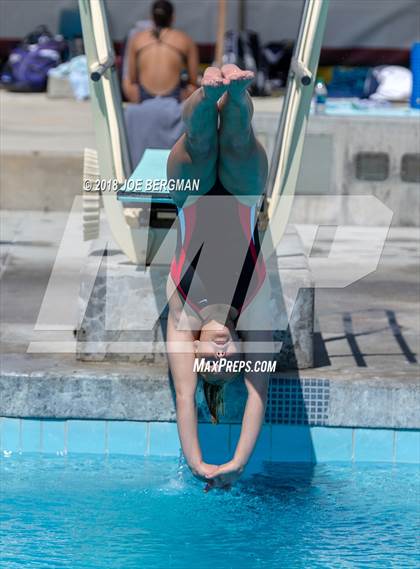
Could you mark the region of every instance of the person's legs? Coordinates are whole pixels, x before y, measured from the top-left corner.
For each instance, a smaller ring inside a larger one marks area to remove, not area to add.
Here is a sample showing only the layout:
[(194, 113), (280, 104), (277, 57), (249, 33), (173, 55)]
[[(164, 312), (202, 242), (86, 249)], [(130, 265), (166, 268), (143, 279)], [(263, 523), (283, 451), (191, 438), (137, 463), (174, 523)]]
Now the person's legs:
[[(168, 179), (200, 180), (200, 187), (199, 194), (202, 195), (208, 192), (214, 184), (217, 174), (218, 146), (218, 112), (217, 101), (227, 89), (226, 81), (223, 77), (220, 70), (210, 66), (205, 72), (202, 82), (202, 87), (193, 93), (184, 104), (183, 117), (185, 123), (186, 131), (173, 147), (168, 160)], [(182, 196), (174, 196), (178, 203), (177, 197), (182, 200)]]
[(243, 71), (231, 63), (222, 67), (222, 74), (229, 82), (228, 89), (223, 98), (220, 111), (219, 152), (218, 174), (222, 183), (229, 192), (237, 196), (260, 195), (264, 189), (268, 170), (268, 166), (266, 154), (262, 146), (255, 137), (251, 123), (253, 111), (252, 99), (246, 90), (253, 78), (253, 72)]

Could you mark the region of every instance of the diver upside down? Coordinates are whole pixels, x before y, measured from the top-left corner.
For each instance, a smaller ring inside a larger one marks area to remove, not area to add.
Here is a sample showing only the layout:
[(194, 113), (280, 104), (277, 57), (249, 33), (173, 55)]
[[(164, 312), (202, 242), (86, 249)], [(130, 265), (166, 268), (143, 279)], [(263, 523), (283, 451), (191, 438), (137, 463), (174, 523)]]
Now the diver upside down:
[[(264, 417), (269, 378), (268, 374), (253, 370), (245, 373), (244, 379), (248, 394), (239, 441), (232, 459), (224, 465), (212, 465), (204, 462), (199, 444), (195, 398), (198, 376), (194, 363), (197, 357), (212, 361), (245, 359), (256, 362), (259, 355), (255, 350), (255, 340), (271, 346), (272, 326), (269, 309), (269, 287), (264, 260), (261, 253), (257, 224), (258, 204), (267, 178), (267, 158), (263, 148), (256, 138), (251, 125), (253, 106), (247, 88), (254, 75), (231, 64), (221, 68), (206, 68), (201, 88), (192, 94), (185, 104), (183, 117), (186, 131), (173, 147), (168, 162), (168, 180), (200, 180), (198, 192), (176, 192), (172, 194), (178, 208), (177, 245), (167, 284), (169, 307), (167, 338), (168, 358), (175, 386), (178, 430), (184, 455), (194, 475), (207, 482), (206, 490), (215, 487), (229, 487), (241, 474), (250, 458), (259, 435)], [(237, 377), (238, 373), (201, 373), (204, 380), (204, 390), (212, 418), (215, 423), (223, 385)]]

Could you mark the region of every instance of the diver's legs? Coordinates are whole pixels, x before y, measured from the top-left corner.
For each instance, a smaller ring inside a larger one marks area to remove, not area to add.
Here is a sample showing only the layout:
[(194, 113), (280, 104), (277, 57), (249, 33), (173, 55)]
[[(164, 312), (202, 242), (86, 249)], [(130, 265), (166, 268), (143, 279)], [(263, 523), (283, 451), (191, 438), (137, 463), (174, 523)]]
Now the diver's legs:
[(200, 179), (200, 194), (206, 193), (214, 184), (217, 173), (216, 169), (218, 154), (218, 112), (217, 101), (227, 89), (227, 80), (223, 78), (220, 69), (210, 67), (205, 70), (201, 88), (194, 92), (184, 104), (183, 117), (185, 124), (186, 131), (173, 147), (168, 160), (168, 179), (183, 179), (187, 180)]
[(247, 88), (253, 78), (253, 72), (244, 71), (231, 63), (222, 67), (222, 74), (229, 82), (228, 89), (223, 98), (220, 108), (219, 153), (219, 178), (228, 191), (237, 196), (246, 195), (260, 195), (264, 189), (268, 168), (267, 157), (263, 148), (256, 138), (251, 125), (253, 106), (251, 98), (247, 92)]

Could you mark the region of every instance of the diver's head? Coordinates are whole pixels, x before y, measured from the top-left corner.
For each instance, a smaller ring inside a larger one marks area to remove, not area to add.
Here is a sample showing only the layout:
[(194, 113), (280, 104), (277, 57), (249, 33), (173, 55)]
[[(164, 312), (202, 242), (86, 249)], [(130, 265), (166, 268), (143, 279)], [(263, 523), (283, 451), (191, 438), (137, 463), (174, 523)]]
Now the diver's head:
[(154, 23), (157, 28), (165, 28), (170, 27), (173, 22), (174, 16), (174, 8), (172, 3), (167, 0), (156, 0), (152, 6), (151, 12), (152, 18)]
[[(241, 342), (235, 327), (234, 323), (238, 315), (237, 310), (227, 305), (218, 304), (205, 307), (200, 314), (203, 320), (201, 329), (199, 339), (194, 342), (194, 349), (197, 358), (205, 358), (211, 361), (216, 362), (223, 358), (233, 361), (241, 356)], [(228, 370), (233, 366), (228, 366)]]
[(226, 312), (222, 305), (209, 307), (200, 333), (199, 339), (194, 342), (195, 355), (199, 365), (199, 374), (202, 378), (205, 396), (213, 422), (217, 423), (219, 410), (223, 413), (223, 389), (225, 385), (233, 381), (241, 375), (239, 363), (243, 360), (241, 345), (241, 341), (235, 329), (233, 320), (236, 314), (230, 309)]
[(194, 342), (196, 357), (206, 357), (215, 359), (229, 357), (234, 357), (240, 350), (240, 339), (234, 327), (230, 322), (222, 323), (212, 319), (204, 324), (201, 329), (199, 339)]

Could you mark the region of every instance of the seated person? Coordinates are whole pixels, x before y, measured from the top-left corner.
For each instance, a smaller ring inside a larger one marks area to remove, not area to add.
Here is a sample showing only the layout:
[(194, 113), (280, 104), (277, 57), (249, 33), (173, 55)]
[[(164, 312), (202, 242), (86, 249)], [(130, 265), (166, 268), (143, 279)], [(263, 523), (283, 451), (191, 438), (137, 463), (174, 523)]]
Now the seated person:
[[(228, 487), (240, 476), (254, 449), (264, 418), (269, 376), (252, 368), (245, 371), (245, 383), (248, 393), (240, 437), (232, 459), (224, 465), (210, 465), (203, 461), (197, 431), (197, 411), (194, 403), (198, 377), (193, 364), (198, 358), (212, 364), (225, 360), (232, 364), (237, 360), (251, 362), (273, 356), (273, 338), (270, 311), (270, 291), (256, 225), (258, 206), (267, 176), (267, 158), (264, 150), (254, 135), (251, 124), (253, 108), (247, 89), (254, 75), (233, 65), (224, 65), (221, 70), (213, 67), (206, 69), (201, 88), (193, 93), (185, 103), (183, 113), (185, 132), (172, 149), (168, 162), (168, 180), (200, 181), (199, 192), (173, 191), (172, 196), (178, 208), (178, 241), (167, 284), (169, 306), (167, 349), (176, 395), (177, 422), (183, 453), (194, 475), (207, 482), (207, 489), (215, 486)], [(216, 421), (223, 385), (239, 376), (232, 367), (222, 372), (203, 370), (204, 390), (212, 417)]]
[[(131, 103), (138, 103), (154, 97), (172, 97), (180, 101), (188, 97), (197, 88), (197, 76), (199, 59), (197, 46), (187, 34), (171, 27), (173, 20), (173, 5), (167, 0), (156, 0), (152, 6), (153, 28), (135, 33), (128, 39), (128, 61), (127, 70), (123, 78), (123, 90), (126, 97)], [(186, 68), (188, 72), (189, 82), (185, 88), (181, 88), (181, 73)]]

